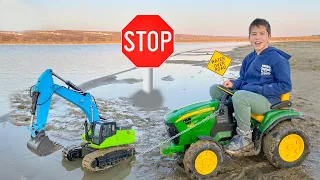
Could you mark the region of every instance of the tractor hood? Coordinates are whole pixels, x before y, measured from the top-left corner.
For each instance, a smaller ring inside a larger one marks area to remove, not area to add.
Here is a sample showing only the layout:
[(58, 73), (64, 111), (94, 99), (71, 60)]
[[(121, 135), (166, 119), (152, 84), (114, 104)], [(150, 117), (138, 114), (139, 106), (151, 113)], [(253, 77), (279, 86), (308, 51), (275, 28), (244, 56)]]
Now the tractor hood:
[(215, 100), (212, 100), (208, 101), (204, 101), (196, 103), (190, 104), (188, 105), (172, 111), (166, 114), (164, 117), (166, 123), (173, 123), (179, 119), (180, 118), (187, 115), (187, 114), (190, 116), (200, 114), (204, 112), (215, 110), (216, 110), (219, 104), (219, 101)]

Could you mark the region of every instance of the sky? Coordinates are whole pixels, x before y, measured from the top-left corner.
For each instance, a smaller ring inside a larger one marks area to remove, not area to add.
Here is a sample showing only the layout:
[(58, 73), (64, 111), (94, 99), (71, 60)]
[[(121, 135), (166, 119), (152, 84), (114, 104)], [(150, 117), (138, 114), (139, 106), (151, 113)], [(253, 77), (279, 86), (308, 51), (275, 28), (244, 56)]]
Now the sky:
[(248, 36), (248, 25), (256, 18), (264, 18), (271, 24), (272, 36), (299, 36), (320, 34), (320, 0), (278, 0), (259, 1), (249, 0), (160, 0), (66, 0), (0, 0), (0, 31), (46, 30), (68, 29), (77, 30), (121, 31), (137, 14), (158, 14), (173, 28), (176, 34), (178, 33), (202, 35), (229, 36)]

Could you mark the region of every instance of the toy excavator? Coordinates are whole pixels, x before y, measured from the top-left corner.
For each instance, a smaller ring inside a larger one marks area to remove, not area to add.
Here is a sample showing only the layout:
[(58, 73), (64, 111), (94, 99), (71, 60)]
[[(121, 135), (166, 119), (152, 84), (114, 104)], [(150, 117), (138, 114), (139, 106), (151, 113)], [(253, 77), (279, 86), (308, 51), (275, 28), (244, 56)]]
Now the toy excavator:
[[(208, 179), (212, 178), (218, 174), (220, 166), (223, 161), (223, 145), (227, 144), (236, 133), (237, 123), (235, 119), (232, 98), (233, 94), (231, 90), (220, 85), (218, 87), (225, 93), (221, 100), (210, 100), (191, 104), (175, 110), (165, 115), (164, 119), (166, 124), (169, 136), (173, 138), (169, 146), (161, 148), (160, 153), (166, 156), (172, 156), (177, 153), (185, 154), (183, 162), (186, 173), (190, 179)], [(236, 156), (253, 156), (263, 152), (271, 164), (278, 168), (287, 168), (299, 165), (308, 156), (310, 149), (310, 144), (308, 135), (303, 129), (292, 122), (293, 119), (304, 119), (302, 115), (298, 110), (291, 108), (292, 104), (290, 100), (290, 92), (285, 94), (281, 95), (281, 102), (271, 106), (271, 110), (264, 114), (252, 114), (251, 118), (253, 134), (254, 148)]]
[[(85, 132), (81, 138), (84, 142), (80, 144), (70, 146), (63, 149), (62, 154), (63, 158), (71, 161), (77, 158), (82, 158), (82, 166), (92, 172), (97, 171), (101, 171), (114, 166), (121, 161), (135, 154), (135, 148), (129, 145), (135, 142), (135, 131), (129, 126), (118, 126), (115, 122), (111, 122), (100, 116), (94, 98), (88, 93), (83, 91), (71, 82), (63, 79), (52, 71), (51, 69), (47, 69), (38, 79), (38, 81), (30, 90), (30, 96), (32, 97), (31, 116), (31, 121), (28, 127), (31, 133), (31, 137), (27, 145), (28, 149), (39, 156), (46, 156), (54, 152), (63, 148), (61, 145), (51, 141), (45, 133), (46, 124), (53, 93), (54, 93), (69, 101), (79, 107), (85, 114), (87, 118), (84, 123)], [(68, 85), (68, 88), (53, 83), (53, 75)]]

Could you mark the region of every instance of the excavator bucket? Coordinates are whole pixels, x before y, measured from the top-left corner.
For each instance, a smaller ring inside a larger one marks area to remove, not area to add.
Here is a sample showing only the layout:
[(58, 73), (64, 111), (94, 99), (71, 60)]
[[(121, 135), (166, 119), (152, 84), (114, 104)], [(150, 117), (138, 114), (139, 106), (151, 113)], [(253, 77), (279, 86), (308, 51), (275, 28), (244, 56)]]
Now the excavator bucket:
[(31, 137), (31, 139), (27, 142), (27, 146), (29, 150), (39, 156), (46, 156), (51, 154), (55, 152), (56, 151), (60, 150), (63, 146), (57, 143), (50, 140), (48, 136), (44, 134), (44, 132), (42, 133), (38, 133), (36, 137), (35, 138)]

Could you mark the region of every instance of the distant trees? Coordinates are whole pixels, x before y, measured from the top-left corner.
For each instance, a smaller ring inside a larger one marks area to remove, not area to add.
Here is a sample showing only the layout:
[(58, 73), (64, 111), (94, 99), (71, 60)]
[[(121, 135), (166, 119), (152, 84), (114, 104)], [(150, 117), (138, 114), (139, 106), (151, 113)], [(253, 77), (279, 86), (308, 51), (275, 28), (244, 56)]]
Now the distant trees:
[[(46, 31), (39, 31), (33, 30), (31, 31), (24, 31), (20, 33), (14, 32), (0, 32), (0, 44), (9, 43), (32, 43), (39, 44), (43, 43), (50, 44), (59, 44), (63, 43), (72, 44), (80, 44), (103, 43), (119, 43), (121, 40), (121, 32), (111, 32), (89, 31), (78, 31), (68, 30)], [(233, 42), (247, 41), (247, 38), (243, 37), (215, 36), (198, 35), (184, 34), (175, 34), (175, 41), (178, 42)], [(307, 40), (320, 41), (320, 34), (315, 34), (310, 36), (292, 37), (272, 37), (273, 40), (285, 41), (289, 41), (296, 40), (296, 41), (303, 40)]]
[(0, 43), (7, 43), (5, 42), (12, 43), (47, 43), (51, 44), (52, 43), (73, 43), (77, 44), (94, 43), (120, 42), (121, 38), (121, 32), (112, 32), (78, 31), (67, 30), (51, 31), (38, 31), (32, 30), (34, 31), (24, 31), (23, 33), (7, 32), (0, 32)]

